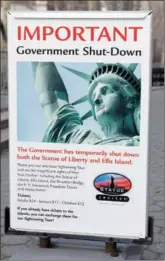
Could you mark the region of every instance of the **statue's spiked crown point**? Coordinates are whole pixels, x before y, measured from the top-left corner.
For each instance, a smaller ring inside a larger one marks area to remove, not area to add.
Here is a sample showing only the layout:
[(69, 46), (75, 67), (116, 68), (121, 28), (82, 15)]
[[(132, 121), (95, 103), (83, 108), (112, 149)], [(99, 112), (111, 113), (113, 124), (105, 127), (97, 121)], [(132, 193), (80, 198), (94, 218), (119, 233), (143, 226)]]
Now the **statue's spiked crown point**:
[(71, 68), (65, 66), (61, 66), (64, 68), (74, 74), (85, 80), (89, 81), (90, 79), (90, 75), (89, 75), (85, 73)]

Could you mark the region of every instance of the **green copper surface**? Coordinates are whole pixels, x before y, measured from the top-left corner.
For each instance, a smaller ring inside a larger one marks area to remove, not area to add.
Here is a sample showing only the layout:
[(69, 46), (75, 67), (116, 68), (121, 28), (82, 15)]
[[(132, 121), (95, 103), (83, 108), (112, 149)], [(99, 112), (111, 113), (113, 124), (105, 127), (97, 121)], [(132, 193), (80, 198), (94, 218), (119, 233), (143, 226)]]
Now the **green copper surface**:
[[(38, 94), (40, 103), (43, 108), (49, 123), (43, 139), (43, 142), (87, 144), (103, 144), (101, 145), (110, 144), (128, 146), (139, 146), (140, 124), (140, 82), (133, 73), (137, 65), (138, 64), (133, 64), (126, 68), (120, 64), (105, 66), (101, 63), (96, 64), (98, 71), (94, 72), (95, 77), (91, 78), (88, 74), (63, 66), (66, 69), (89, 82), (89, 92), (84, 97), (80, 97), (78, 100), (71, 104), (69, 102), (67, 90), (55, 65), (53, 62), (41, 62), (37, 63), (33, 63), (33, 69), (35, 81), (35, 87)], [(83, 127), (83, 121), (92, 115), (101, 127), (101, 133), (94, 133), (89, 126), (89, 130), (85, 130)], [(84, 116), (80, 117), (79, 113), (73, 105), (79, 104), (87, 101), (87, 96), (91, 107), (91, 111), (88, 111)]]

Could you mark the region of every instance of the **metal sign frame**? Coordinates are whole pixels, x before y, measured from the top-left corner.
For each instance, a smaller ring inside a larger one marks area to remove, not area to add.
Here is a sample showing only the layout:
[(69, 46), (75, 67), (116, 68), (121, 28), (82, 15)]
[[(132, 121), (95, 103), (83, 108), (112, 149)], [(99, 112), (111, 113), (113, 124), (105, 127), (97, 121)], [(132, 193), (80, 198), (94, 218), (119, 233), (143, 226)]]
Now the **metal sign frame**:
[[(90, 19), (94, 18), (101, 19), (109, 19), (109, 12), (89, 12), (85, 13), (81, 12), (56, 12), (56, 19), (75, 19), (86, 18)], [(54, 18), (54, 12), (39, 13), (33, 12), (26, 13), (8, 12), (9, 20), (9, 26), (11, 27), (12, 19), (25, 19), (23, 18), (30, 19), (34, 18), (43, 19), (50, 19)], [(122, 12), (122, 16), (120, 12), (111, 12), (111, 19), (125, 19), (123, 18), (132, 19), (136, 19), (137, 17), (140, 19), (144, 19), (153, 12), (138, 12), (138, 17), (136, 11), (130, 12)], [(31, 234), (44, 235), (41, 231), (36, 233), (31, 231), (21, 231), (10, 228), (10, 210), (6, 207), (5, 214), (5, 233), (10, 234)], [(59, 237), (63, 236), (66, 238), (88, 239), (95, 240), (101, 240), (106, 241), (108, 237), (101, 237), (85, 235), (84, 236), (75, 234), (73, 235), (69, 234), (55, 233), (47, 233), (45, 234), (51, 237)], [(153, 225), (153, 219), (147, 216), (147, 210), (146, 212), (146, 223), (148, 222), (148, 234), (146, 238), (135, 239), (130, 239), (128, 241), (148, 244), (152, 243), (153, 233), (152, 229)], [(10, 70), (9, 81), (9, 89), (12, 84), (10, 59), (10, 53), (12, 50), (12, 42), (11, 44), (12, 37), (10, 36), (11, 28), (9, 30), (9, 44), (8, 42), (9, 50), (9, 66)], [(113, 241), (116, 242), (123, 242), (128, 240), (124, 238), (121, 239), (114, 238)], [(10, 93), (9, 101), (10, 103), (9, 107), (10, 115), (9, 115), (11, 120), (11, 104), (12, 98)], [(10, 150), (12, 150), (11, 141), (9, 144)], [(147, 178), (149, 173), (149, 164), (148, 167), (147, 172)], [(149, 84), (151, 83), (151, 76), (148, 80)], [(12, 188), (12, 184), (10, 184), (10, 189)], [(10, 173), (11, 171), (11, 164), (10, 166)], [(9, 198), (12, 200), (12, 197)], [(10, 132), (11, 135), (11, 129)], [(148, 137), (149, 140), (149, 134)], [(11, 172), (10, 175), (11, 178)], [(151, 64), (151, 59), (150, 62)], [(148, 150), (149, 152), (149, 147)], [(10, 156), (11, 158), (11, 153)]]

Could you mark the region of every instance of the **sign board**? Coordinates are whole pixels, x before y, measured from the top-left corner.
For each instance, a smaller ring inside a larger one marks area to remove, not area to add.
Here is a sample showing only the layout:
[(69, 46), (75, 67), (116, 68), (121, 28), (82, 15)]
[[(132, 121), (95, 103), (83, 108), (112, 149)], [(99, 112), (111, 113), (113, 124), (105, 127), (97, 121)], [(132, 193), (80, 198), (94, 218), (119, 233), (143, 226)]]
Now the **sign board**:
[(150, 95), (151, 85), (150, 77), (151, 67), (151, 12), (30, 12), (26, 13), (8, 12), (9, 85), (10, 161), (10, 189), (11, 227), (16, 230), (93, 236), (127, 238), (145, 238), (147, 234), (147, 225), (148, 211), (147, 206), (148, 198), (149, 128)]

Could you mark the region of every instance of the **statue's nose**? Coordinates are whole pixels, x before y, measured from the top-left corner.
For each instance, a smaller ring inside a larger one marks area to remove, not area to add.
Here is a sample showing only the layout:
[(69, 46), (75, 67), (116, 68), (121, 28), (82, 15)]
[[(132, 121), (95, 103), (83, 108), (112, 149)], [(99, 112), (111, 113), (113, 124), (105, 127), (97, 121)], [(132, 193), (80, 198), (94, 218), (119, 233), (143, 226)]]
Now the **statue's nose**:
[(97, 93), (95, 97), (94, 103), (97, 105), (101, 104), (102, 103), (101, 94), (99, 93)]
[(102, 103), (101, 99), (99, 98), (100, 97), (96, 98), (94, 102), (95, 102), (96, 105), (98, 105)]

